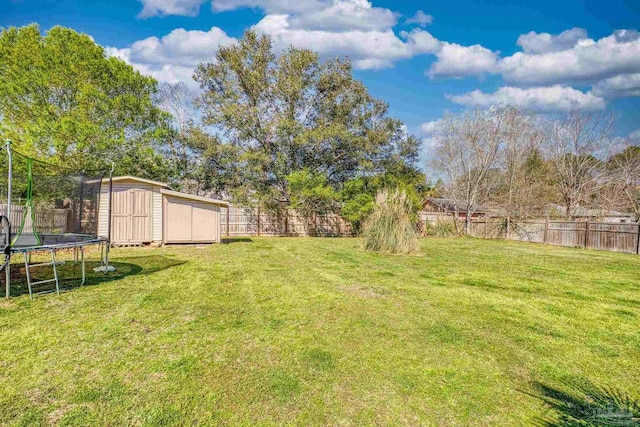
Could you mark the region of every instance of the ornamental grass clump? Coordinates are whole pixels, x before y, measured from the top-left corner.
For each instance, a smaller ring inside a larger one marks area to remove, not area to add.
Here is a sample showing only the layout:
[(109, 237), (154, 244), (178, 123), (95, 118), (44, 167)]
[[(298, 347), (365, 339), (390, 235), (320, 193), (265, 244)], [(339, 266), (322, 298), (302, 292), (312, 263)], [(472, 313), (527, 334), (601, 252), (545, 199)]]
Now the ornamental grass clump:
[(411, 203), (405, 192), (397, 189), (393, 191), (383, 190), (376, 195), (376, 207), (365, 223), (363, 229), (364, 245), (366, 249), (386, 253), (410, 254), (418, 252), (418, 234), (415, 226)]

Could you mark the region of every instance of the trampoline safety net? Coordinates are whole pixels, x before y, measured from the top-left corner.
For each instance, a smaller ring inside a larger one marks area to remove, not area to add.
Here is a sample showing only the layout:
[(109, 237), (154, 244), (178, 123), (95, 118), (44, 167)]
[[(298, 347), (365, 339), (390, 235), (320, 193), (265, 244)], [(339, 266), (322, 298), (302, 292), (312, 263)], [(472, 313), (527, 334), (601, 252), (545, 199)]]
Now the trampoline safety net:
[[(98, 213), (102, 180), (105, 175), (104, 171), (82, 173), (35, 160), (13, 151), (13, 161), (11, 212), (7, 213), (8, 184), (9, 179), (5, 168), (8, 163), (8, 154), (3, 150), (0, 161), (5, 173), (0, 174), (0, 214), (8, 216), (11, 224), (11, 247), (25, 247), (55, 245), (63, 241), (72, 241), (75, 235), (96, 236), (98, 231)], [(0, 241), (5, 241), (6, 236), (1, 236)]]

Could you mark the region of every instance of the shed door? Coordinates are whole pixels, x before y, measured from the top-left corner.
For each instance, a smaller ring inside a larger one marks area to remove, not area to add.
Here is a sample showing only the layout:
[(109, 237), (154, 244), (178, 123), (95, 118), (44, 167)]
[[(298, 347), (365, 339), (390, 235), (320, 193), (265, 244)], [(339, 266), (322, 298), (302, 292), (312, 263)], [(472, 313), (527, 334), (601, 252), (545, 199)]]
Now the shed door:
[(166, 208), (165, 218), (166, 222), (165, 228), (166, 238), (167, 242), (188, 242), (192, 240), (192, 236), (191, 232), (192, 228), (192, 223), (191, 212), (192, 208), (190, 202), (184, 202), (173, 199), (169, 199)]
[(150, 224), (151, 204), (151, 191), (139, 188), (120, 188), (114, 189), (113, 196), (112, 219), (112, 241), (117, 243), (120, 242), (146, 242), (151, 241), (151, 228)]
[(165, 241), (169, 243), (216, 242), (220, 241), (219, 232), (219, 210), (218, 206), (207, 203), (203, 203), (167, 196), (165, 207)]
[(192, 203), (192, 239), (195, 241), (217, 241), (218, 239), (219, 219), (217, 206), (211, 204), (201, 203)]

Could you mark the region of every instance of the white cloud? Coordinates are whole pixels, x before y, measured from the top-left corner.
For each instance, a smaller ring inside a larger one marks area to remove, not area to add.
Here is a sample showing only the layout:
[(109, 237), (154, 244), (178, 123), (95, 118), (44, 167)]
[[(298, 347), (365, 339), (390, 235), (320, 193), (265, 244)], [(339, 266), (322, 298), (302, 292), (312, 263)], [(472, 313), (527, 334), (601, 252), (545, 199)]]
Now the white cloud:
[(588, 110), (605, 109), (605, 100), (591, 93), (585, 93), (570, 87), (556, 85), (549, 87), (517, 88), (513, 87), (502, 87), (492, 93), (487, 93), (477, 90), (460, 95), (446, 95), (452, 102), (467, 106), (489, 107), (495, 105), (513, 105), (532, 110), (541, 111), (567, 111), (577, 108)]
[[(437, 55), (438, 59), (427, 72), (428, 76), (457, 77), (495, 73), (501, 74), (505, 80), (512, 85), (539, 86), (581, 83), (594, 84), (600, 81), (625, 74), (636, 74), (640, 68), (640, 32), (633, 30), (616, 30), (609, 36), (596, 40), (586, 38), (586, 32), (579, 28), (574, 28), (557, 35), (533, 32), (520, 36), (517, 43), (525, 50), (500, 59), (498, 54), (480, 45), (465, 46), (441, 41), (441, 48)], [(629, 78), (622, 78), (609, 83), (615, 85), (629, 84)]]
[(435, 137), (435, 133), (438, 127), (443, 121), (443, 119), (436, 119), (436, 120), (424, 122), (420, 125), (419, 132), (422, 137), (421, 140), (421, 158), (426, 164), (430, 160), (430, 155), (435, 147), (437, 141)]
[(640, 140), (640, 129), (634, 131), (629, 134), (629, 138), (632, 139), (636, 140)]
[(421, 139), (422, 146), (421, 151), (423, 155), (423, 159), (425, 159), (425, 160), (429, 158), (429, 154), (435, 147), (437, 143), (437, 141), (435, 137), (425, 137)]
[(255, 27), (257, 30), (271, 35), (276, 50), (284, 49), (290, 45), (312, 49), (324, 56), (349, 56), (353, 61), (354, 67), (364, 69), (375, 69), (391, 67), (395, 61), (413, 56), (415, 45), (415, 40), (412, 33), (407, 34), (408, 41), (406, 42), (397, 37), (391, 29), (370, 31), (354, 30), (337, 32), (321, 30), (308, 30), (293, 27), (290, 22), (290, 15), (272, 15), (265, 16)]
[(106, 47), (105, 51), (108, 56), (113, 56), (122, 60), (132, 66), (142, 74), (154, 77), (157, 81), (172, 83), (184, 82), (192, 88), (196, 87), (196, 82), (192, 79), (193, 67), (189, 67), (173, 64), (157, 65), (133, 62), (130, 58), (131, 49), (127, 48), (119, 49), (111, 47)]
[[(419, 54), (433, 53), (440, 47), (440, 42), (427, 32), (418, 28), (397, 35), (392, 29), (397, 23), (398, 14), (386, 8), (374, 7), (369, 0), (301, 0), (293, 2), (288, 0), (212, 0), (213, 11), (225, 11), (248, 7), (259, 8), (267, 14), (254, 26), (257, 30), (271, 35), (276, 52), (285, 49), (291, 45), (312, 49), (326, 57), (349, 56), (356, 69), (378, 69), (392, 67), (396, 61), (409, 58)], [(173, 0), (144, 0), (144, 15), (190, 13), (194, 10), (195, 0), (187, 0), (186, 4)], [(171, 63), (177, 61), (157, 53), (159, 41), (146, 39), (132, 45), (131, 61), (139, 59), (141, 63)], [(191, 56), (196, 63), (203, 59), (201, 52)], [(180, 55), (179, 61), (189, 59)], [(425, 16), (418, 16), (424, 20)]]
[(625, 97), (640, 96), (640, 73), (634, 73), (630, 74), (624, 74), (606, 79), (597, 83), (593, 87), (592, 92), (597, 95), (609, 98), (620, 97)]
[(441, 42), (440, 49), (436, 54), (437, 60), (426, 73), (431, 77), (452, 77), (457, 78), (472, 75), (480, 75), (495, 72), (499, 53), (490, 50), (480, 45), (464, 46), (455, 43)]
[(596, 41), (589, 39), (580, 40), (573, 48), (567, 50), (537, 54), (519, 52), (500, 61), (499, 69), (506, 81), (522, 84), (540, 85), (551, 84), (564, 84), (576, 82), (593, 82), (622, 74), (636, 72), (640, 69), (640, 38), (638, 32), (631, 30), (620, 30), (609, 36)]
[(315, 10), (317, 11), (330, 4), (330, 0), (298, 0), (294, 1), (290, 0), (212, 0), (212, 9), (219, 12), (236, 10), (243, 8), (259, 8), (268, 13), (283, 14), (306, 12)]
[(143, 8), (138, 16), (144, 18), (156, 16), (180, 15), (185, 16), (197, 16), (201, 5), (206, 0), (141, 0)]
[(150, 75), (161, 81), (173, 83), (181, 81), (195, 87), (195, 83), (192, 78), (193, 70), (201, 61), (213, 60), (216, 51), (220, 46), (232, 43), (236, 40), (217, 27), (213, 27), (208, 31), (188, 31), (182, 28), (174, 30), (163, 38), (151, 37), (134, 42), (131, 46), (120, 49), (109, 47), (105, 48), (107, 55), (118, 57), (131, 65), (144, 74)]
[(332, 4), (318, 10), (305, 13), (294, 14), (290, 17), (289, 21), (292, 28), (310, 30), (347, 30), (351, 31), (356, 30), (372, 31), (389, 29), (397, 24), (396, 14), (389, 9), (373, 7), (370, 2), (359, 0), (347, 0), (345, 1), (334, 1)]
[(366, 0), (299, 0), (295, 1), (287, 0), (213, 0), (212, 5), (213, 11), (228, 11), (243, 8), (256, 8), (263, 11), (268, 15), (288, 15), (290, 28), (310, 30), (339, 31), (346, 30), (350, 31), (357, 30), (384, 30), (389, 29), (396, 25), (398, 14), (386, 8), (374, 7), (370, 1)]
[[(466, 46), (433, 39), (432, 48), (423, 52), (414, 49), (414, 54), (425, 53), (435, 53), (438, 59), (425, 73), (431, 77), (442, 77), (457, 78), (476, 75), (500, 74), (512, 89), (516, 87), (531, 87), (530, 91), (508, 92), (513, 96), (537, 95), (542, 103), (540, 90), (546, 87), (546, 97), (562, 92), (570, 96), (565, 103), (554, 101), (557, 106), (572, 103), (584, 104), (595, 108), (602, 103), (602, 98), (640, 96), (640, 32), (633, 30), (618, 30), (596, 41), (588, 38), (585, 29), (573, 28), (556, 35), (532, 32), (519, 36), (518, 43), (524, 50), (500, 59), (499, 54), (480, 45)], [(576, 84), (593, 84), (591, 93), (586, 94), (566, 86)], [(504, 95), (508, 93), (506, 89), (494, 93)]]
[(537, 33), (533, 31), (519, 36), (516, 44), (521, 47), (525, 53), (538, 54), (566, 50), (575, 47), (579, 40), (588, 39), (586, 30), (578, 27), (564, 31), (556, 36), (548, 33)]
[[(216, 0), (212, 0), (211, 9), (215, 12), (231, 11), (243, 8), (253, 8), (262, 10), (267, 14), (282, 14), (293, 15), (292, 24), (309, 29), (350, 28), (362, 28), (369, 29), (388, 28), (395, 25), (397, 14), (386, 8), (375, 7), (367, 0)], [(187, 16), (197, 16), (202, 4), (208, 0), (140, 0), (143, 4), (143, 9), (138, 16), (143, 17), (176, 15)]]
[(442, 43), (427, 31), (418, 28), (416, 28), (409, 32), (402, 31), (400, 35), (406, 39), (413, 55), (424, 54), (430, 54), (435, 53), (440, 50)]
[(434, 121), (423, 122), (420, 126), (420, 133), (425, 136), (429, 136), (433, 135), (437, 128), (443, 121), (442, 119), (432, 120)]
[(410, 18), (405, 21), (406, 24), (417, 24), (424, 27), (432, 23), (434, 19), (433, 16), (430, 15), (421, 10), (418, 10), (414, 16)]
[(131, 45), (131, 60), (137, 62), (162, 64), (173, 63), (181, 65), (194, 66), (204, 59), (212, 59), (219, 46), (232, 43), (236, 40), (228, 36), (224, 31), (217, 27), (212, 27), (209, 31), (187, 30), (181, 28), (173, 30), (167, 35), (161, 38), (151, 37), (136, 42)]
[[(420, 55), (436, 55), (436, 60), (425, 73), (432, 78), (458, 78), (499, 73), (507, 84), (491, 94), (478, 91), (448, 97), (453, 101), (467, 105), (489, 105), (506, 102), (540, 110), (565, 109), (579, 106), (592, 109), (603, 108), (605, 99), (640, 95), (640, 34), (634, 30), (620, 30), (598, 40), (589, 39), (584, 28), (572, 28), (557, 34), (530, 32), (519, 37), (517, 43), (523, 51), (501, 59), (500, 53), (478, 44), (467, 46), (440, 40), (422, 28), (432, 22), (433, 17), (420, 10), (404, 24), (418, 24), (410, 31), (394, 32), (399, 14), (387, 8), (375, 7), (367, 0), (211, 0), (211, 8), (217, 12), (249, 7), (261, 9), (266, 15), (253, 27), (272, 36), (275, 50), (280, 51), (291, 45), (315, 50), (324, 57), (348, 56), (356, 69), (379, 69), (393, 67), (396, 62)], [(191, 85), (193, 69), (199, 62), (212, 60), (217, 47), (236, 41), (217, 26), (208, 31), (192, 31), (177, 29), (161, 38), (149, 37), (122, 49), (107, 48), (109, 54), (123, 58), (139, 70), (164, 81), (183, 81)], [(172, 15), (196, 15), (205, 0), (140, 0), (144, 5), (140, 17)], [(586, 93), (570, 87), (575, 84), (592, 85), (592, 91)]]
[[(285, 0), (212, 0), (211, 7), (214, 12), (221, 12), (234, 10), (242, 8), (259, 8), (268, 13), (290, 13), (303, 12), (313, 10), (319, 10), (331, 3), (327, 0), (299, 0), (295, 1)], [(165, 16), (173, 15), (186, 16), (197, 16), (201, 5), (208, 2), (208, 0), (139, 0), (143, 4), (143, 8), (139, 15), (140, 17)]]

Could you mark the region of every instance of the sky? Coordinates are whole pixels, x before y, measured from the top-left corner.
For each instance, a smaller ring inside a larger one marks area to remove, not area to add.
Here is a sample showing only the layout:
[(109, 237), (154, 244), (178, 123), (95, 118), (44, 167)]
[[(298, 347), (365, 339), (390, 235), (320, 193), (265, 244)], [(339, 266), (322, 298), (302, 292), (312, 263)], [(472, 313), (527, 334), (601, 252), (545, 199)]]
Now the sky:
[(270, 34), (278, 51), (291, 45), (314, 49), (324, 57), (348, 56), (353, 62), (355, 76), (366, 84), (372, 94), (388, 102), (391, 114), (405, 121), (409, 131), (423, 139), (422, 158), (427, 159), (435, 123), (445, 115), (468, 108), (510, 104), (541, 113), (550, 113), (578, 108), (588, 110), (607, 110), (617, 115), (617, 136), (640, 135), (640, 0), (432, 0), (428, 1), (350, 0), (69, 0), (0, 0), (0, 27), (20, 26), (36, 22), (45, 31), (55, 25), (62, 25), (90, 35), (112, 55), (121, 58), (142, 72), (163, 81), (174, 82), (183, 81), (195, 88), (191, 75), (195, 66), (202, 61), (212, 60), (217, 47), (235, 42), (249, 27)]

